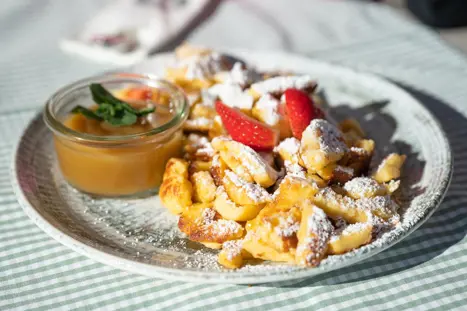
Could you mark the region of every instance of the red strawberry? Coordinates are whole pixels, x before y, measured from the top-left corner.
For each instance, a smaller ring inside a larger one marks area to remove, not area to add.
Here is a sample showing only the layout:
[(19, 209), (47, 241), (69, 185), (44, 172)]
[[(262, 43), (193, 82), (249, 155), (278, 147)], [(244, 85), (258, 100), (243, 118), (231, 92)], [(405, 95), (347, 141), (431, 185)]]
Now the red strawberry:
[(313, 119), (321, 118), (325, 117), (323, 113), (319, 108), (315, 106), (312, 100), (307, 93), (297, 89), (287, 89), (284, 93), (286, 106), (286, 110), (290, 121), (290, 126), (292, 130), (293, 134), (297, 139), (301, 139), (303, 132)]
[(249, 146), (257, 151), (270, 151), (275, 147), (278, 141), (279, 135), (278, 131), (248, 116), (236, 108), (232, 108), (219, 101), (217, 101), (215, 105), (216, 110), (222, 120), (224, 126), (232, 138), (234, 140)]

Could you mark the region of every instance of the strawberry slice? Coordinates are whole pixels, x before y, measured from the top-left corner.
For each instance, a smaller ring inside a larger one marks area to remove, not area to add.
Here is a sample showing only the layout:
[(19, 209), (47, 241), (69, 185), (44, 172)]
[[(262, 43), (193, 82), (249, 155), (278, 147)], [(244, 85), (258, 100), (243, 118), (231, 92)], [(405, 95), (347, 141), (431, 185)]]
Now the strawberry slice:
[(270, 151), (275, 147), (278, 141), (279, 137), (278, 131), (248, 116), (236, 108), (232, 108), (217, 100), (215, 107), (217, 112), (221, 118), (224, 126), (232, 138), (234, 140), (244, 144), (252, 148), (257, 151)]
[(292, 89), (287, 89), (284, 93), (287, 114), (289, 118), (290, 122), (290, 126), (293, 134), (297, 139), (301, 139), (303, 132), (313, 119), (322, 118), (325, 116), (322, 110), (315, 106), (312, 100), (308, 95), (308, 94), (300, 90), (290, 88)]

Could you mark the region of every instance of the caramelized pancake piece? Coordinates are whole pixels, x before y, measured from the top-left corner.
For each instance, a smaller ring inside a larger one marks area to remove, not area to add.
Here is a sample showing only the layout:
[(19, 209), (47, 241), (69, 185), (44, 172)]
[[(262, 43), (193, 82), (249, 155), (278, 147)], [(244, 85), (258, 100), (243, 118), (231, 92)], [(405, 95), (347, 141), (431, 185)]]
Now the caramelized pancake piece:
[(324, 180), (326, 181), (330, 181), (333, 178), (335, 170), (337, 166), (337, 165), (333, 163), (321, 168), (317, 169), (313, 168), (309, 168), (308, 171), (309, 172), (319, 176)]
[[(274, 184), (278, 177), (278, 173), (255, 151), (251, 148), (240, 143), (224, 137), (213, 138), (212, 144), (213, 148), (220, 153), (222, 158), (232, 170), (240, 176), (243, 177), (243, 171), (250, 176), (256, 183), (265, 188), (266, 188)], [(238, 174), (238, 167), (242, 167), (242, 174)], [(247, 177), (243, 179), (249, 181)]]
[(343, 120), (339, 123), (339, 127), (342, 132), (345, 133), (351, 132), (351, 131), (355, 132), (355, 134), (361, 138), (363, 138), (366, 136), (365, 133), (361, 127), (361, 126), (357, 120), (352, 118), (351, 118)]
[(333, 235), (329, 242), (328, 254), (342, 254), (357, 248), (370, 242), (372, 238), (373, 225), (370, 223), (357, 223), (349, 225), (337, 235)]
[(292, 75), (288, 75), (286, 76), (277, 76), (261, 81), (252, 84), (250, 89), (250, 93), (254, 94), (256, 98), (259, 98), (261, 95), (269, 93), (269, 94), (278, 95), (282, 94), (286, 89), (291, 88), (295, 88), (306, 92), (311, 93), (315, 90), (317, 85), (314, 79), (307, 75), (296, 76)]
[(286, 175), (287, 176), (300, 178), (305, 179), (307, 179), (307, 170), (298, 164), (294, 164), (290, 162), (286, 161), (284, 164)]
[(243, 236), (244, 230), (242, 226), (235, 221), (222, 219), (211, 206), (210, 204), (202, 203), (197, 203), (185, 209), (179, 219), (178, 226), (181, 231), (188, 235), (189, 240), (206, 243), (222, 243), (226, 241), (238, 239)]
[(213, 50), (204, 47), (191, 45), (187, 43), (183, 43), (182, 45), (178, 46), (175, 50), (175, 55), (177, 59), (181, 60), (190, 58), (195, 57), (204, 56), (213, 53)]
[(328, 247), (328, 242), (334, 229), (323, 210), (312, 204), (311, 200), (305, 200), (302, 205), (301, 209), (302, 213), (301, 218), (300, 227), (297, 234), (298, 242), (296, 252), (296, 263), (302, 265), (314, 267), (317, 266), (326, 254)]
[(344, 140), (349, 147), (354, 146), (357, 141), (365, 137), (365, 134), (363, 130), (357, 120), (356, 120), (352, 118), (350, 119), (346, 119), (339, 123), (339, 129), (342, 131)]
[(207, 49), (201, 48), (193, 48), (184, 48), (179, 52), (175, 51), (179, 62), (178, 66), (172, 67), (166, 69), (166, 78), (175, 83), (189, 93), (208, 88), (215, 83), (215, 75), (222, 71), (230, 70), (233, 64), (223, 55)]
[(404, 163), (406, 159), (406, 155), (401, 155), (393, 153), (386, 157), (378, 167), (376, 171), (373, 176), (373, 178), (382, 183), (391, 181), (391, 180), (399, 178), (401, 174), (401, 168)]
[(216, 137), (224, 135), (227, 135), (227, 133), (223, 125), (221, 118), (219, 116), (215, 116), (217, 117), (214, 117), (212, 126), (211, 127), (208, 132), (208, 135), (210, 139), (214, 139)]
[(219, 253), (218, 260), (219, 264), (227, 268), (232, 269), (240, 268), (243, 264), (243, 259), (244, 259), (242, 247), (242, 240), (235, 240), (233, 241), (227, 241), (222, 244), (222, 249)]
[(283, 262), (294, 263), (295, 259), (295, 251), (286, 252), (282, 252), (278, 251), (272, 247), (271, 247), (261, 240), (254, 237), (254, 235), (247, 235), (243, 243), (244, 249), (251, 253), (253, 257), (258, 259), (275, 261), (279, 262)]
[(341, 217), (350, 223), (365, 222), (368, 220), (368, 216), (364, 210), (357, 206), (356, 202), (352, 198), (339, 194), (332, 189), (328, 187), (320, 190), (317, 194), (314, 199), (314, 203), (323, 210), (327, 214), (331, 217), (336, 218)]
[(244, 249), (251, 253), (253, 257), (266, 260), (294, 262), (295, 254), (295, 249), (297, 244), (296, 233), (299, 227), (301, 214), (299, 207), (293, 207), (286, 210), (277, 209), (275, 203), (270, 203), (262, 210), (255, 219), (248, 221), (246, 226), (247, 234), (244, 239), (243, 245)]
[(361, 148), (371, 155), (374, 153), (375, 148), (375, 144), (374, 140), (370, 139), (360, 139), (355, 143), (354, 147), (359, 148)]
[(190, 117), (191, 119), (202, 118), (214, 119), (214, 118), (217, 114), (215, 109), (213, 106), (201, 103), (198, 103), (193, 106), (190, 113)]
[(184, 160), (175, 158), (171, 158), (167, 163), (159, 193), (160, 198), (164, 206), (169, 209), (170, 212), (174, 214), (181, 214), (185, 207), (189, 206), (193, 203), (191, 199), (193, 190), (191, 182), (188, 179), (188, 162)]
[(348, 167), (354, 170), (354, 176), (358, 176), (367, 172), (372, 158), (372, 153), (368, 153), (365, 149), (356, 147), (351, 147), (347, 155), (345, 163), (341, 163)]
[(370, 198), (364, 198), (355, 201), (357, 208), (362, 210), (371, 212), (372, 214), (381, 218), (386, 221), (387, 221), (394, 217), (398, 217), (397, 211), (399, 208), (398, 204), (389, 196), (378, 196)]
[(225, 175), (225, 170), (229, 169), (227, 165), (218, 154), (217, 154), (213, 157), (212, 164), (210, 170), (211, 175), (216, 185), (217, 186), (221, 186), (223, 183), (223, 179)]
[(281, 116), (278, 111), (280, 103), (278, 99), (269, 94), (265, 94), (261, 96), (255, 104), (252, 110), (252, 116), (258, 120), (270, 126), (274, 127), (278, 126)]
[(297, 138), (293, 137), (289, 138), (287, 138), (281, 142), (280, 143), (279, 145), (275, 147), (274, 151), (279, 154), (280, 158), (282, 159), (284, 163), (287, 162), (291, 164), (299, 164), (299, 160), (300, 142)]
[(332, 174), (330, 178), (330, 183), (335, 184), (343, 185), (354, 178), (355, 174), (354, 170), (353, 168), (340, 165), (336, 165), (333, 170)]
[(183, 126), (184, 131), (189, 132), (202, 132), (206, 133), (210, 130), (213, 125), (213, 120), (205, 117), (197, 117), (199, 118), (195, 118), (186, 120)]
[(369, 219), (368, 212), (381, 218), (386, 221), (393, 217), (397, 217), (397, 211), (399, 207), (390, 196), (377, 196), (369, 198), (363, 198), (356, 200), (338, 193), (331, 188), (327, 187), (320, 190), (314, 199), (315, 204), (324, 210), (330, 217), (335, 218), (341, 217), (351, 224), (361, 222), (366, 223)]
[(192, 161), (189, 166), (189, 174), (192, 175), (196, 173), (197, 172), (210, 171), (211, 166), (212, 168), (212, 163), (209, 161)]
[(242, 221), (247, 221), (252, 219), (256, 217), (262, 208), (263, 208), (264, 204), (246, 205), (239, 205), (232, 201), (227, 194), (224, 187), (222, 186), (217, 188), (216, 197), (213, 204), (213, 208), (225, 219), (229, 220)]
[(286, 176), (282, 181), (274, 194), (274, 202), (277, 209), (288, 209), (295, 205), (299, 202), (306, 199), (312, 198), (319, 190), (319, 189), (315, 183), (299, 177), (290, 176)]
[(270, 194), (263, 188), (259, 185), (254, 183), (250, 183), (244, 180), (230, 170), (226, 170), (225, 175), (223, 179), (223, 185), (230, 199), (236, 203), (240, 205), (260, 205), (269, 202), (271, 198)]
[(395, 181), (396, 180), (392, 180), (388, 183), (385, 183), (384, 185), (388, 194), (391, 194), (398, 190), (399, 186), (400, 186), (400, 182), (399, 180)]
[(354, 199), (369, 198), (377, 196), (386, 195), (386, 188), (378, 183), (377, 181), (371, 178), (367, 177), (358, 177), (346, 182), (343, 188), (346, 192), (348, 196), (352, 197)]
[(247, 182), (251, 183), (254, 182), (253, 178), (241, 161), (236, 157), (229, 153), (224, 151), (220, 151), (222, 152), (219, 152), (220, 157), (230, 170), (232, 171), (241, 178)]
[(187, 136), (184, 142), (183, 150), (185, 154), (185, 159), (189, 160), (206, 161), (211, 161), (215, 153), (207, 137), (202, 135), (192, 133)]
[(209, 172), (205, 171), (200, 171), (195, 173), (191, 176), (191, 180), (193, 187), (193, 197), (195, 202), (201, 202), (208, 203), (214, 201), (216, 194), (216, 186)]
[(302, 135), (300, 151), (302, 161), (305, 167), (310, 171), (316, 171), (321, 169), (340, 160), (348, 150), (347, 146), (344, 141), (341, 132), (333, 125), (327, 121), (322, 119), (313, 119)]

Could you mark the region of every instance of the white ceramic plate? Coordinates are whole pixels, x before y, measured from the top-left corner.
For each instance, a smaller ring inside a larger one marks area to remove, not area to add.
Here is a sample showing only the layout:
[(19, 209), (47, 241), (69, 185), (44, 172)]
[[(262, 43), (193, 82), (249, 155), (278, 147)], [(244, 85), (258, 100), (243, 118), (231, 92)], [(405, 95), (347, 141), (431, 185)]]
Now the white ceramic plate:
[[(283, 69), (310, 74), (317, 79), (337, 117), (353, 116), (359, 120), (369, 135), (377, 144), (376, 158), (395, 150), (408, 155), (402, 179), (402, 190), (400, 194), (402, 221), (398, 226), (369, 245), (343, 255), (327, 257), (319, 267), (311, 269), (267, 262), (257, 265), (250, 265), (234, 271), (223, 270), (216, 262), (216, 252), (189, 241), (178, 230), (175, 218), (162, 207), (158, 197), (138, 200), (94, 200), (77, 192), (66, 184), (58, 171), (52, 145), (52, 136), (38, 115), (29, 125), (22, 137), (17, 148), (12, 170), (14, 183), (18, 199), (26, 212), (41, 229), (63, 244), (84, 255), (106, 264), (140, 274), (168, 279), (212, 283), (262, 283), (308, 277), (349, 265), (374, 255), (398, 242), (422, 224), (435, 210), (442, 199), (450, 180), (452, 165), (449, 144), (439, 125), (422, 104), (398, 87), (378, 77), (314, 60), (288, 54), (247, 51), (228, 51), (261, 69)], [(174, 61), (172, 54), (162, 54), (134, 67), (134, 71), (161, 74), (164, 67)]]

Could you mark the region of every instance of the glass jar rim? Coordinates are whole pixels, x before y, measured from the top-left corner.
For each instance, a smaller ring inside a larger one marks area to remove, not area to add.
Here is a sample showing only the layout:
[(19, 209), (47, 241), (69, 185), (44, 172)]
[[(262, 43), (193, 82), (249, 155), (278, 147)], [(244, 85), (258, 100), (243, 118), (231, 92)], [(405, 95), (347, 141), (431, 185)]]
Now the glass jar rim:
[[(110, 143), (127, 143), (133, 141), (140, 141), (168, 131), (178, 129), (188, 117), (188, 101), (182, 89), (168, 81), (149, 74), (143, 74), (127, 72), (113, 72), (111, 73), (101, 74), (82, 79), (66, 85), (57, 90), (47, 101), (43, 113), (43, 118), (45, 123), (54, 133), (69, 139), (78, 141), (84, 143), (97, 143), (101, 144)], [(62, 100), (77, 90), (88, 86), (92, 83), (116, 82), (142, 84), (152, 87), (160, 86), (170, 91), (171, 101), (176, 101), (181, 103), (181, 107), (170, 121), (148, 131), (135, 134), (108, 136), (88, 134), (76, 131), (64, 125), (62, 121), (58, 119), (54, 110), (54, 104)]]

